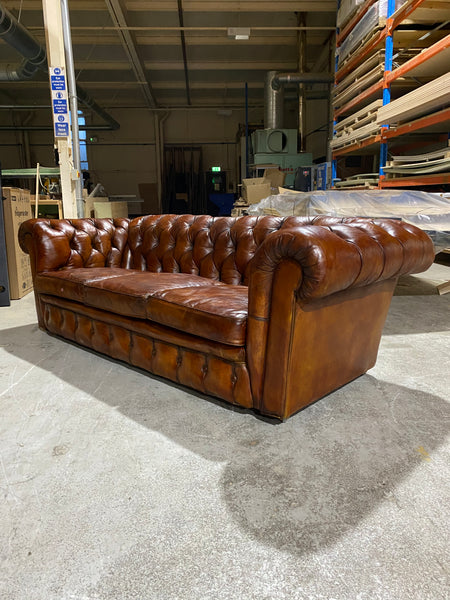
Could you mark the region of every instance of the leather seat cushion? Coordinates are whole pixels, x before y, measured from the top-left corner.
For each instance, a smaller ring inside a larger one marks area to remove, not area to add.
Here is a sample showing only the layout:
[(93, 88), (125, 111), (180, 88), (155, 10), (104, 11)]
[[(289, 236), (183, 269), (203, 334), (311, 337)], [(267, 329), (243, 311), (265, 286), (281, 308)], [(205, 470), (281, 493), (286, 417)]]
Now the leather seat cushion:
[(123, 278), (132, 276), (141, 271), (118, 268), (103, 267), (105, 268), (86, 268), (66, 269), (41, 273), (36, 275), (35, 284), (35, 291), (84, 303), (85, 297), (85, 285), (89, 283), (95, 283), (106, 279)]
[(141, 271), (109, 268), (85, 269), (70, 269), (42, 274), (37, 277), (37, 288), (39, 292), (74, 300), (87, 305), (125, 316), (146, 319), (204, 338), (235, 346), (245, 345), (248, 304), (248, 287), (230, 285), (195, 275), (178, 273), (157, 273)]
[(167, 289), (155, 292), (149, 300), (147, 307), (149, 319), (156, 322), (199, 336), (226, 344), (238, 346), (244, 345), (246, 341), (246, 329), (248, 310), (248, 290), (246, 286), (223, 284), (212, 289), (207, 286), (178, 288)]

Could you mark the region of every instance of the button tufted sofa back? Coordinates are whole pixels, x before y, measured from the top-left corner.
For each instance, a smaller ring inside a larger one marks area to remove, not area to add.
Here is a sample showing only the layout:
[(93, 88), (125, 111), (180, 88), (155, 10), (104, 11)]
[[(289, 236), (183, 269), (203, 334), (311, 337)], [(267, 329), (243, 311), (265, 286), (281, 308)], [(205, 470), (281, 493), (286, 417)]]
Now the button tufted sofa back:
[[(184, 215), (153, 215), (133, 219), (86, 219), (62, 220), (34, 219), (23, 223), (18, 234), (22, 249), (32, 255), (32, 268), (34, 273), (52, 270), (86, 267), (118, 267), (159, 272), (195, 274), (230, 284), (248, 284), (251, 260), (264, 240), (273, 232), (313, 225), (326, 229), (347, 242), (354, 253), (358, 253), (358, 280), (385, 278), (395, 275), (402, 265), (407, 268), (418, 261), (417, 253), (414, 249), (415, 239), (422, 232), (404, 223), (400, 225), (397, 221), (350, 218), (338, 218), (326, 216), (300, 217), (247, 216), (238, 218)], [(312, 266), (318, 266), (317, 248), (312, 254)], [(317, 283), (317, 273), (313, 270), (313, 276), (304, 280)], [(264, 257), (259, 256), (259, 262), (266, 265)], [(311, 265), (305, 264), (305, 275)]]
[(295, 217), (281, 218), (268, 216), (260, 217), (242, 217), (238, 218), (184, 215), (156, 215), (137, 218), (130, 222), (129, 231), (129, 245), (132, 256), (131, 268), (156, 272), (178, 272), (194, 274), (231, 284), (247, 284), (249, 263), (259, 246), (269, 234), (282, 228), (311, 223), (311, 218)]
[(93, 267), (130, 267), (131, 257), (127, 242), (129, 220), (124, 218), (112, 219), (65, 219), (61, 220), (53, 219), (33, 219), (26, 222), (21, 226), (19, 233), (19, 241), (23, 251), (28, 251), (28, 243), (32, 243), (35, 247), (33, 254), (36, 263), (32, 266), (36, 272), (66, 268)]

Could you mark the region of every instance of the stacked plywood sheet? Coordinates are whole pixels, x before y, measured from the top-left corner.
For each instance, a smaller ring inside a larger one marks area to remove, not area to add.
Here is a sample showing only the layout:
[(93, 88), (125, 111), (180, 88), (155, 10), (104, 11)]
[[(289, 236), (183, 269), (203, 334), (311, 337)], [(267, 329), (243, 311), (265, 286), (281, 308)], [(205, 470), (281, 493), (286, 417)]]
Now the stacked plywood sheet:
[(336, 109), (340, 107), (357, 96), (360, 93), (374, 83), (382, 78), (384, 70), (384, 51), (378, 51), (371, 56), (335, 86), (333, 93), (333, 107)]
[(434, 112), (450, 104), (450, 72), (449, 72), (389, 103), (378, 110), (377, 121), (378, 124), (394, 124), (408, 121), (414, 118), (430, 113)]
[[(446, 48), (441, 49), (439, 53), (429, 58), (424, 62), (417, 64), (413, 69), (408, 72), (407, 76), (415, 78), (425, 78), (426, 81), (436, 78), (443, 75), (448, 71), (450, 63), (450, 45)], [(443, 38), (450, 44), (450, 34)], [(416, 55), (420, 55), (420, 52), (416, 52)], [(449, 8), (449, 17), (450, 15), (450, 6)]]
[(344, 147), (363, 140), (375, 134), (379, 131), (379, 126), (376, 122), (378, 111), (382, 104), (382, 99), (375, 101), (352, 115), (344, 119), (335, 125), (335, 135), (330, 145), (333, 150)]

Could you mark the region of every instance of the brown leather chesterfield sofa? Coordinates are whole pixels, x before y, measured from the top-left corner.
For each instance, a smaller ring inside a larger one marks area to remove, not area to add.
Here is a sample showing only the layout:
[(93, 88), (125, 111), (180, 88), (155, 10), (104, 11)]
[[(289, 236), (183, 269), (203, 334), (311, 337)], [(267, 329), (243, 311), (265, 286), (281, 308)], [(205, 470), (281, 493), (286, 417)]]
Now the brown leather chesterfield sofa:
[(433, 243), (423, 231), (399, 221), (300, 217), (227, 217), (160, 215), (128, 219), (29, 220), (21, 226), (19, 234), (21, 248), (30, 255), (39, 326), (49, 332), (204, 393), (282, 420), (365, 372), (375, 364), (381, 333), (398, 275), (426, 270), (434, 260)]

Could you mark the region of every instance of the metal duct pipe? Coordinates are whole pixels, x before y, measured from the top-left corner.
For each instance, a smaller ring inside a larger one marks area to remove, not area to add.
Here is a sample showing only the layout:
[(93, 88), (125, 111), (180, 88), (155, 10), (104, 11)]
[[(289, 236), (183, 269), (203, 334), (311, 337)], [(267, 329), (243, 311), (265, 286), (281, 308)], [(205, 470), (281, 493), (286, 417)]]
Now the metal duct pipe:
[[(22, 126), (23, 125), (17, 126), (6, 126), (0, 125), (0, 131), (54, 131), (54, 127), (52, 125)], [(111, 131), (111, 127), (107, 125), (96, 125), (88, 126), (79, 126), (79, 130), (90, 131)]]
[(13, 67), (7, 67), (4, 71), (0, 71), (0, 81), (22, 81), (33, 78), (39, 67), (38, 67), (27, 60), (24, 60), (20, 65)]
[(264, 111), (265, 109), (264, 125), (265, 129), (278, 129), (283, 127), (284, 90), (281, 85), (275, 88), (274, 81), (278, 74), (276, 71), (270, 71), (266, 73), (265, 84), (265, 88), (264, 90), (265, 94)]
[(274, 71), (270, 71), (266, 73), (265, 84), (265, 110), (264, 127), (267, 129), (278, 129), (283, 127), (283, 107), (284, 99), (283, 86), (290, 84), (329, 84), (334, 82), (334, 76), (327, 73), (282, 73)]
[[(18, 81), (32, 78), (38, 70), (44, 71), (48, 74), (48, 67), (46, 55), (46, 50), (40, 46), (39, 42), (30, 34), (26, 28), (22, 26), (12, 14), (0, 4), (0, 38), (1, 38), (25, 57), (25, 61), (18, 67), (14, 69), (8, 69), (0, 73), (0, 81)], [(116, 130), (120, 128), (120, 124), (94, 101), (78, 84), (77, 86), (77, 96), (79, 100), (105, 121), (108, 125), (107, 127), (103, 126), (97, 127), (91, 126), (91, 129), (101, 129)]]
[[(298, 85), (298, 95), (299, 93), (298, 106), (299, 111), (298, 114), (298, 132), (300, 152), (305, 152), (306, 136), (306, 87), (304, 81)], [(299, 58), (298, 67), (299, 73), (304, 74), (306, 71), (306, 31), (301, 29), (298, 33), (298, 42)], [(306, 16), (303, 12), (299, 14), (298, 22), (299, 26), (306, 26)]]
[(0, 5), (0, 37), (11, 46), (15, 48), (25, 59), (20, 65), (14, 68), (8, 68), (6, 71), (0, 72), (0, 81), (18, 81), (32, 78), (37, 71), (46, 68), (46, 51), (40, 45), (6, 8)]
[(282, 85), (306, 83), (307, 84), (329, 84), (334, 82), (334, 75), (327, 73), (277, 73), (276, 74), (272, 81), (272, 87), (276, 92)]

